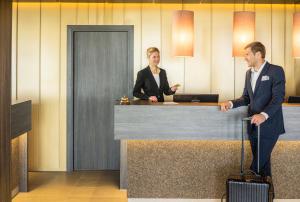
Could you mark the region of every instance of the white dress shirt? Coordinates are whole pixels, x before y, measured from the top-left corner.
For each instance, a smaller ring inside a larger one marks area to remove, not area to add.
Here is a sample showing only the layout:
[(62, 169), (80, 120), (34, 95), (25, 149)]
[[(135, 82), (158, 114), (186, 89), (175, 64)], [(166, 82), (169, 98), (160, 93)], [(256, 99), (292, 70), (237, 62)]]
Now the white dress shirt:
[(262, 70), (266, 63), (266, 60), (260, 67), (258, 70), (255, 70), (252, 66), (251, 71), (251, 85), (253, 93), (254, 93), (255, 88), (258, 77), (259, 77)]
[(153, 75), (158, 87), (160, 87), (160, 79), (159, 74), (153, 74)]

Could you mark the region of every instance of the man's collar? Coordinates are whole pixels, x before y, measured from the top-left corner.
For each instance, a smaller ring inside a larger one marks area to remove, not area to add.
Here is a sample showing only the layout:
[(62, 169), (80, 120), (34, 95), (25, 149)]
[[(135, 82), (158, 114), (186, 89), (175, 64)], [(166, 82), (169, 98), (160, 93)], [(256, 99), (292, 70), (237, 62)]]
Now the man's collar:
[(266, 65), (267, 61), (265, 59), (265, 62), (260, 66), (259, 70), (256, 71), (253, 66), (251, 69), (251, 72), (254, 73), (255, 72), (256, 73), (260, 73), (265, 65)]

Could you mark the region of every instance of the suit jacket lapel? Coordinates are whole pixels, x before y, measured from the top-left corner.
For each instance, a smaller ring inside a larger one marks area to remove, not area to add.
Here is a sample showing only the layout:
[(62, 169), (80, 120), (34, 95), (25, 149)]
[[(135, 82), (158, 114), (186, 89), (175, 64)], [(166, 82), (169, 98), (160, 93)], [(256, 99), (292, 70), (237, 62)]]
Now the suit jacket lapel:
[(163, 79), (162, 75), (162, 71), (160, 69), (159, 75), (160, 83), (159, 90), (161, 87)]
[(253, 91), (251, 85), (251, 71), (250, 69), (247, 73), (246, 78), (246, 87), (248, 91), (250, 97), (253, 98)]
[(269, 67), (269, 63), (267, 61), (261, 72), (256, 82), (255, 88), (254, 91), (254, 97), (256, 95), (258, 90), (261, 83), (262, 76), (266, 73)]

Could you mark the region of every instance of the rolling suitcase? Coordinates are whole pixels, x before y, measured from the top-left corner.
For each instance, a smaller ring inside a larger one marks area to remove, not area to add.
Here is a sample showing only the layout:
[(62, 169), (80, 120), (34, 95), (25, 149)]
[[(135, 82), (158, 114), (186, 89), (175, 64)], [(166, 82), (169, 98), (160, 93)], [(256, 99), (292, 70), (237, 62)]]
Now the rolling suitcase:
[(272, 182), (271, 178), (263, 177), (259, 175), (259, 163), (260, 141), (260, 125), (257, 130), (258, 130), (257, 139), (258, 142), (257, 147), (257, 173), (252, 171), (248, 173), (244, 171), (244, 122), (252, 120), (250, 116), (242, 119), (242, 135), (241, 158), (241, 167), (240, 174), (232, 175), (229, 176), (226, 182), (226, 196), (227, 202), (273, 202), (273, 195), (274, 191)]

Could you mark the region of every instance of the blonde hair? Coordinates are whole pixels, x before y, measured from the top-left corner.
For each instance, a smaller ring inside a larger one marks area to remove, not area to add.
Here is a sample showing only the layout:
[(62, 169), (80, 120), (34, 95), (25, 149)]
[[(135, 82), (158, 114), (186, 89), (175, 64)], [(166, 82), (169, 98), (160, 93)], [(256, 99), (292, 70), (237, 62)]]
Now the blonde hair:
[(145, 54), (147, 54), (147, 58), (149, 58), (152, 53), (156, 52), (160, 53), (159, 49), (155, 47), (150, 47), (147, 49), (147, 53)]

